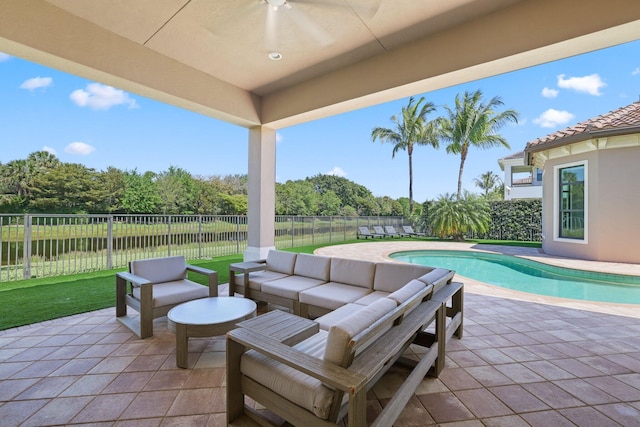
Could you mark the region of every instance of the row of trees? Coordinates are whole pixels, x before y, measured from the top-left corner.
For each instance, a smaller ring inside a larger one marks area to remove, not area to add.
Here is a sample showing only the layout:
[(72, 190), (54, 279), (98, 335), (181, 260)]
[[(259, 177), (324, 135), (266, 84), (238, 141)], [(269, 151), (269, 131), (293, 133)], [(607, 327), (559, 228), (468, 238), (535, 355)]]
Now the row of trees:
[[(197, 177), (180, 168), (172, 167), (161, 173), (125, 171), (110, 166), (106, 171), (96, 171), (80, 164), (62, 162), (54, 155), (45, 151), (30, 153), (27, 159), (14, 160), (0, 166), (0, 212), (67, 213), (113, 213), (242, 215), (247, 213), (247, 175)], [(276, 213), (282, 215), (374, 215), (397, 216), (408, 214), (409, 202), (406, 198), (395, 200), (389, 197), (375, 197), (370, 190), (345, 178), (327, 175), (318, 175), (307, 179), (276, 184)]]

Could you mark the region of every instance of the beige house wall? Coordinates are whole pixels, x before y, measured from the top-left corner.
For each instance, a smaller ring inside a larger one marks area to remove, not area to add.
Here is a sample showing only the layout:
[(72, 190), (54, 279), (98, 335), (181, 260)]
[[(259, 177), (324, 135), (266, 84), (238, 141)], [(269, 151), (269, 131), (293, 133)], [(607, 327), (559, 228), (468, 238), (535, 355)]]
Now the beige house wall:
[[(640, 135), (628, 135), (584, 142), (555, 152), (551, 151), (546, 153), (549, 158), (544, 163), (543, 194), (543, 249), (546, 254), (593, 260), (619, 262), (640, 263), (640, 251), (638, 247), (640, 240), (640, 154)], [(557, 212), (554, 204), (558, 198), (558, 184), (556, 180), (556, 166), (586, 162), (587, 166), (586, 174), (587, 196), (587, 227), (584, 241), (572, 241), (557, 238)]]

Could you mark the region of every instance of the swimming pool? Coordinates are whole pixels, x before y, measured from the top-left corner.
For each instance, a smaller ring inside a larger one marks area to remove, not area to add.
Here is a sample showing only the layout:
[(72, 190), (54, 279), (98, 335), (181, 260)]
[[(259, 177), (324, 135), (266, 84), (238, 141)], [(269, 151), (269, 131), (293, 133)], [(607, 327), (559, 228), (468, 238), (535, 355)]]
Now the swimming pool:
[(398, 252), (390, 255), (392, 258), (416, 264), (450, 269), (463, 276), (486, 283), (514, 290), (542, 295), (590, 301), (636, 304), (640, 304), (640, 277), (577, 270), (553, 266), (530, 260), (507, 255), (466, 251), (421, 250)]

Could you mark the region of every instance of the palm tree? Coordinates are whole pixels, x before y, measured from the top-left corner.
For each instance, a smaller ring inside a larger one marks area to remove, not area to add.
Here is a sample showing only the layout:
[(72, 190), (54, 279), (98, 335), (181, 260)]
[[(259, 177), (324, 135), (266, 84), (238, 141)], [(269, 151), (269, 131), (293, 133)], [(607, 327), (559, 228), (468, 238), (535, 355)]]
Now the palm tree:
[(27, 160), (34, 169), (38, 170), (47, 169), (51, 169), (59, 165), (60, 163), (59, 159), (53, 154), (44, 150), (33, 152), (28, 156)]
[(474, 180), (475, 185), (484, 191), (484, 196), (488, 197), (489, 194), (496, 186), (501, 184), (501, 180), (500, 177), (491, 171), (487, 171)]
[(487, 200), (479, 196), (465, 191), (463, 195), (459, 198), (449, 194), (440, 195), (438, 199), (431, 204), (428, 213), (429, 224), (436, 235), (441, 238), (446, 238), (451, 237), (457, 241), (463, 241), (466, 233), (485, 233), (488, 231), (491, 219), (489, 207)]
[(0, 180), (8, 193), (23, 197), (28, 195), (33, 175), (32, 168), (27, 160), (20, 159), (10, 161), (3, 166), (2, 173), (0, 177)]
[(468, 155), (469, 148), (473, 146), (483, 149), (498, 146), (510, 147), (505, 138), (497, 133), (500, 128), (510, 122), (517, 123), (518, 113), (514, 110), (506, 110), (498, 113), (495, 108), (504, 105), (500, 97), (495, 97), (485, 104), (483, 100), (483, 93), (478, 90), (472, 93), (466, 91), (462, 98), (459, 93), (455, 99), (455, 107), (444, 106), (448, 115), (440, 120), (440, 137), (448, 143), (446, 149), (447, 153), (460, 154), (460, 164), (458, 182), (457, 199), (462, 196), (462, 179), (464, 164)]
[(427, 121), (426, 116), (435, 111), (435, 105), (431, 102), (426, 102), (424, 97), (420, 98), (417, 103), (412, 96), (407, 106), (403, 107), (399, 118), (394, 115), (390, 120), (395, 124), (394, 128), (387, 128), (377, 127), (373, 129), (371, 135), (372, 141), (378, 139), (383, 143), (390, 143), (394, 145), (392, 153), (392, 159), (399, 150), (407, 150), (409, 161), (409, 212), (413, 213), (413, 174), (412, 157), (414, 145), (429, 145), (437, 149), (439, 146), (435, 123), (434, 121)]

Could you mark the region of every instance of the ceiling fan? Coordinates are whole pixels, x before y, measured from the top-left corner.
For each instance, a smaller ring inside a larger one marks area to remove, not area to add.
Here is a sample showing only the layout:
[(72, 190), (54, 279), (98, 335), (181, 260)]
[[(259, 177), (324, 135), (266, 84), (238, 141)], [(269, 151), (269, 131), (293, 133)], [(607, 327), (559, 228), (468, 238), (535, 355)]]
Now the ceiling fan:
[(239, 25), (243, 22), (253, 22), (252, 30), (257, 29), (256, 25), (263, 26), (264, 30), (259, 36), (264, 49), (270, 52), (278, 52), (302, 37), (307, 39), (319, 47), (325, 47), (335, 42), (334, 37), (329, 29), (324, 26), (314, 18), (314, 12), (328, 8), (340, 12), (356, 14), (360, 19), (373, 17), (378, 9), (382, 0), (252, 0), (237, 9), (237, 13), (232, 16), (227, 15), (219, 25), (215, 25), (215, 33), (229, 33), (232, 27)]

